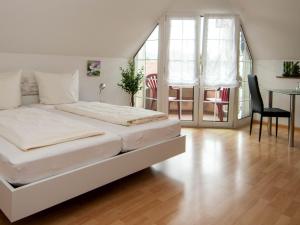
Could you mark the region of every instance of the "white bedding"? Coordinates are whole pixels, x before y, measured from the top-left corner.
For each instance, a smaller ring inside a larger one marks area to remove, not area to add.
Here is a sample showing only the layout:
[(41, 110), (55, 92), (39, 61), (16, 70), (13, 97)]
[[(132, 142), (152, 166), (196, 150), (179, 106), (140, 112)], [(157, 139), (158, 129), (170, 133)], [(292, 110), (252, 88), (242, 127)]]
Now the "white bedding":
[(49, 177), (100, 161), (117, 155), (121, 150), (121, 138), (116, 135), (107, 132), (103, 135), (86, 138), (40, 148), (38, 148), (33, 151), (20, 151), (17, 147), (0, 137), (0, 177), (13, 184), (25, 184)]
[(70, 113), (57, 110), (52, 106), (39, 104), (35, 104), (30, 107), (35, 107), (63, 115), (73, 119), (76, 119), (88, 123), (97, 127), (106, 132), (110, 132), (116, 134), (121, 137), (122, 141), (122, 151), (124, 152), (129, 151), (151, 145), (176, 137), (180, 135), (181, 126), (179, 121), (170, 119), (158, 121), (132, 126), (124, 126), (110, 123), (82, 116), (80, 116)]
[(99, 135), (104, 134), (100, 129), (72, 119), (67, 118), (57, 114), (34, 108), (22, 107), (17, 109), (6, 110), (0, 111), (0, 135), (20, 149), (25, 151), (31, 149), (55, 144), (78, 139)]
[(168, 118), (166, 114), (164, 113), (138, 108), (126, 106), (122, 106), (103, 103), (97, 102), (78, 102), (76, 103), (55, 105), (56, 109), (79, 115), (88, 117), (104, 121), (111, 123), (116, 124), (127, 126), (142, 124), (155, 121), (164, 120)]

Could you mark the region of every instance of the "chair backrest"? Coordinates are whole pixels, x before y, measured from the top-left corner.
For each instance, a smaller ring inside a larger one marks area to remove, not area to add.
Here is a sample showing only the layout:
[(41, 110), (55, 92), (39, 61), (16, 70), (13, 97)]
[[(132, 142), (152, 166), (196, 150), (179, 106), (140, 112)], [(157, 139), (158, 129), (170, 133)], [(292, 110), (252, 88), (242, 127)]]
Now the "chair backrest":
[(153, 98), (157, 98), (157, 86), (158, 88), (157, 81), (157, 74), (150, 74), (146, 76), (145, 84), (150, 90), (150, 96)]
[(221, 91), (220, 95), (221, 93), (221, 101), (226, 102), (230, 101), (229, 100), (229, 88), (222, 88)]
[(260, 91), (258, 83), (258, 80), (256, 75), (248, 75), (248, 82), (251, 98), (252, 113), (253, 112), (263, 112), (264, 108), (264, 106)]
[(157, 90), (157, 74), (150, 74), (146, 76), (146, 78), (145, 82), (146, 86), (152, 90)]

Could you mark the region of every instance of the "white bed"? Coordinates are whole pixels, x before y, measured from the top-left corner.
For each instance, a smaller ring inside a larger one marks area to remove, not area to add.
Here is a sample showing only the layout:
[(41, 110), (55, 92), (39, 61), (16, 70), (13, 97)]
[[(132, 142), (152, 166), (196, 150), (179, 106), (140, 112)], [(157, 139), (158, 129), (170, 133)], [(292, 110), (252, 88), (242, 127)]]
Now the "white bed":
[(81, 121), (86, 122), (99, 128), (104, 131), (107, 131), (119, 135), (122, 139), (122, 151), (124, 152), (129, 151), (140, 148), (150, 145), (162, 142), (162, 141), (171, 139), (180, 135), (181, 126), (179, 121), (170, 119), (152, 122), (138, 125), (128, 126), (124, 126), (110, 123), (82, 116), (77, 115), (70, 113), (57, 110), (52, 105), (35, 104), (30, 107), (35, 107), (63, 115), (64, 115), (70, 118), (76, 119)]
[[(185, 151), (185, 137), (180, 135), (180, 126), (178, 121), (168, 120), (160, 121), (127, 127), (112, 124), (56, 110), (52, 107), (47, 107), (39, 105), (34, 105), (31, 107), (37, 107), (83, 121), (100, 128), (106, 133), (102, 135), (68, 142), (24, 152), (0, 137), (0, 208), (12, 223), (13, 222), (60, 203), (121, 178), (182, 153)], [(123, 154), (117, 154), (122, 151), (128, 151)], [(26, 184), (20, 186), (10, 184)]]
[(12, 184), (17, 185), (21, 185), (30, 183), (68, 171), (96, 162), (112, 157), (120, 153), (121, 149), (121, 139), (119, 136), (109, 133), (105, 133), (104, 135), (96, 136), (63, 143), (35, 149), (26, 152), (22, 151), (12, 144), (0, 137), (0, 177)]

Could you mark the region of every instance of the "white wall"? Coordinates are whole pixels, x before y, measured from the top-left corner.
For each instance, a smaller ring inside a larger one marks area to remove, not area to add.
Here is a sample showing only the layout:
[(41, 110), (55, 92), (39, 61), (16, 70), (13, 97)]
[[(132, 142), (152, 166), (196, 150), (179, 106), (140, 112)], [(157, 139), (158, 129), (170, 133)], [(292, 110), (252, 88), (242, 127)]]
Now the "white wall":
[[(98, 92), (98, 87), (99, 83), (105, 83), (107, 86), (102, 95), (102, 100), (106, 102), (114, 104), (127, 105), (129, 104), (129, 97), (117, 85), (121, 77), (119, 67), (126, 65), (128, 59), (122, 58), (102, 58), (67, 56), (45, 55), (22, 54), (0, 53), (0, 72), (22, 70), (26, 73), (30, 73), (36, 71), (62, 73), (67, 72), (72, 72), (78, 69), (80, 73), (80, 99), (83, 100), (93, 101), (99, 99)], [(88, 77), (86, 74), (86, 65), (87, 61), (93, 59), (102, 60), (101, 77)]]
[[(268, 96), (267, 91), (263, 88), (276, 88), (280, 89), (289, 88), (296, 88), (300, 79), (287, 79), (275, 78), (283, 73), (283, 60), (254, 60), (254, 73), (257, 74), (261, 91), (262, 93), (265, 106), (266, 108), (268, 105)], [(275, 92), (273, 95), (273, 107), (278, 107), (283, 109), (290, 110), (289, 106), (290, 100), (288, 95), (276, 94)], [(300, 115), (299, 117), (300, 109), (300, 95), (296, 99), (296, 126), (300, 128)], [(280, 123), (287, 124), (287, 119), (280, 119)]]

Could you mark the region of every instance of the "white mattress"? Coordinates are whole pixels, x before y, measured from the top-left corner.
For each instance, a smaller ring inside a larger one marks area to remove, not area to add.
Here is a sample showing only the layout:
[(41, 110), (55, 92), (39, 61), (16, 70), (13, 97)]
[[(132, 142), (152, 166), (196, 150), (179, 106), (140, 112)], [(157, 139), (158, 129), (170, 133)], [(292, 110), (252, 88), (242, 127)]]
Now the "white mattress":
[(0, 137), (0, 177), (13, 184), (19, 185), (29, 183), (77, 168), (115, 156), (121, 151), (121, 139), (119, 136), (109, 133), (103, 135), (67, 142), (59, 144), (36, 149), (26, 152), (20, 150), (14, 145), (8, 142), (4, 139)]
[(35, 104), (30, 107), (35, 107), (51, 111), (52, 112), (62, 114), (66, 116), (80, 120), (88, 123), (98, 127), (103, 131), (107, 131), (119, 135), (122, 139), (122, 151), (124, 152), (129, 151), (151, 145), (176, 137), (180, 135), (181, 126), (179, 121), (170, 119), (152, 122), (138, 125), (128, 126), (124, 126), (110, 123), (98, 120), (77, 115), (70, 113), (57, 110), (53, 106), (49, 105)]

